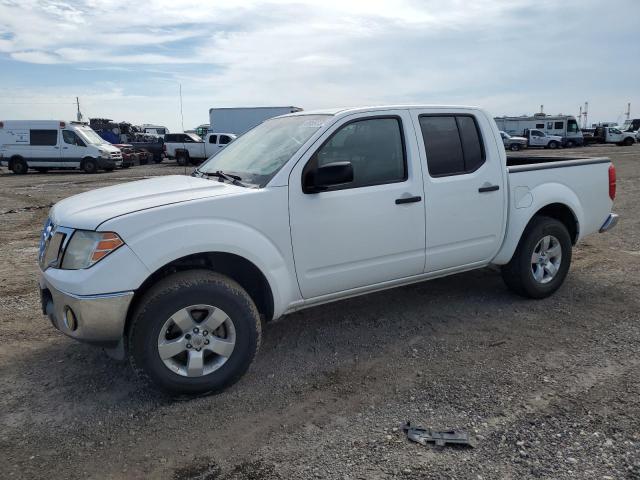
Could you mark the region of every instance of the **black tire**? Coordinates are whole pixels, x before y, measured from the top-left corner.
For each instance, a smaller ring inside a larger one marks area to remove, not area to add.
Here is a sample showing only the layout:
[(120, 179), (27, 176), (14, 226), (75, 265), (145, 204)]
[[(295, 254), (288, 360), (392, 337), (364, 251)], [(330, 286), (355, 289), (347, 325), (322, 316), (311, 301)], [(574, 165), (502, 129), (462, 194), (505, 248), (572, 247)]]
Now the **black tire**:
[(144, 164), (142, 161), (138, 162), (142, 165), (145, 165), (150, 163), (151, 162), (153, 157), (151, 153), (147, 150), (146, 149), (142, 149), (141, 151), (144, 155)]
[(553, 149), (557, 149), (559, 145), (558, 144), (556, 141), (550, 141), (548, 145), (548, 148)]
[[(197, 395), (221, 391), (238, 381), (250, 366), (259, 348), (261, 337), (261, 322), (256, 306), (244, 289), (230, 278), (209, 270), (193, 270), (175, 273), (163, 279), (144, 294), (134, 313), (128, 336), (129, 357), (134, 370), (162, 391), (179, 395)], [(231, 354), (222, 365), (210, 373), (194, 377), (183, 376), (171, 370), (160, 357), (158, 343), (160, 333), (168, 319), (180, 310), (193, 305), (211, 305), (223, 310), (232, 322), (235, 330), (235, 345)]]
[(572, 141), (570, 140), (566, 142), (565, 147), (566, 148), (573, 148), (575, 145), (576, 144)]
[(625, 146), (632, 146), (634, 144), (634, 140), (632, 138), (628, 137), (624, 139), (623, 144)]
[[(554, 293), (563, 283), (570, 267), (572, 252), (572, 241), (566, 226), (556, 219), (544, 216), (538, 216), (533, 218), (525, 230), (514, 254), (510, 262), (502, 267), (502, 277), (507, 286), (514, 292), (519, 295), (530, 298), (539, 299), (547, 297)], [(561, 260), (555, 276), (546, 283), (541, 283), (534, 278), (532, 257), (539, 242), (546, 236), (552, 236), (559, 241), (561, 249)]]
[(115, 167), (106, 167), (103, 169), (107, 172), (111, 172), (115, 170)]
[(27, 173), (28, 171), (28, 165), (26, 161), (22, 158), (20, 157), (16, 157), (11, 160), (11, 168), (10, 168), (13, 172), (15, 174), (22, 175)]
[(97, 161), (95, 159), (91, 158), (85, 158), (82, 164), (82, 168), (85, 172), (89, 174), (93, 174), (97, 173), (98, 169)]
[(185, 166), (189, 161), (189, 156), (188, 152), (184, 152), (182, 151), (176, 153), (176, 160), (178, 165), (181, 166)]
[(519, 151), (521, 148), (520, 144), (516, 143), (512, 143), (510, 146), (510, 150), (513, 151)]

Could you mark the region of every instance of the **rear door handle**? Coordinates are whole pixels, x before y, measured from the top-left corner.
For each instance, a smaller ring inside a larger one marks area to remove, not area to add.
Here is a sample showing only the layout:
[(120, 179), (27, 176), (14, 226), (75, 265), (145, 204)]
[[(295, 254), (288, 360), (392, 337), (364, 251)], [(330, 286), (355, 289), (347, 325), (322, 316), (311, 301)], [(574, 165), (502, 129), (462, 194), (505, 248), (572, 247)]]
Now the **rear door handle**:
[(422, 200), (420, 196), (412, 196), (410, 197), (404, 197), (396, 199), (395, 202), (397, 204), (402, 204), (419, 202)]
[(481, 193), (495, 191), (499, 190), (499, 185), (493, 185), (489, 186), (484, 186), (479, 188), (478, 191)]

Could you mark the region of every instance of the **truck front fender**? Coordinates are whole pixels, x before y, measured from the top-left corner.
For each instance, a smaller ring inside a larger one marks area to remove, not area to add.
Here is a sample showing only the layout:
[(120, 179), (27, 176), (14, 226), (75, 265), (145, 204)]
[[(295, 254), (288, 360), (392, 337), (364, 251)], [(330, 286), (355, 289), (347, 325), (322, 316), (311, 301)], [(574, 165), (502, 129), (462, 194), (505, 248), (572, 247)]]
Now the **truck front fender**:
[[(282, 250), (263, 233), (248, 225), (227, 219), (188, 218), (150, 225), (127, 235), (127, 229), (121, 230), (123, 239), (151, 273), (155, 272), (173, 261), (195, 254), (216, 253), (227, 253), (239, 256), (249, 261), (259, 269), (267, 280), (273, 296), (274, 308), (274, 318), (281, 316), (291, 302), (300, 298), (295, 272), (290, 269), (291, 262), (287, 262), (287, 252)], [(108, 222), (103, 227), (109, 228)]]
[[(524, 187), (512, 187), (510, 191), (508, 224), (504, 241), (498, 253), (491, 263), (501, 265), (508, 263), (511, 259), (526, 228), (533, 217), (544, 208), (553, 205), (561, 205), (567, 207), (571, 212), (577, 224), (576, 228), (578, 233), (576, 240), (580, 239), (580, 227), (583, 223), (584, 213), (580, 200), (574, 191), (566, 185), (558, 183), (545, 183), (531, 189)], [(512, 183), (517, 186), (517, 181)]]

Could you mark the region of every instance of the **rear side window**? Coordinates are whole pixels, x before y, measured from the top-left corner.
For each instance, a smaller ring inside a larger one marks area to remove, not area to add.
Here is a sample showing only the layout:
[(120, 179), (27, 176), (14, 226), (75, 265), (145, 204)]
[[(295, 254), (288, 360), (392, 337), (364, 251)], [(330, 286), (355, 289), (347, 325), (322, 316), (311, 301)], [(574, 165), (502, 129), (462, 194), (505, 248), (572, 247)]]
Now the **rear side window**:
[(555, 124), (554, 129), (558, 130), (562, 130), (564, 127), (564, 126), (563, 122), (555, 122)]
[(446, 116), (421, 116), (419, 120), (427, 157), (427, 164), (430, 175), (434, 177), (463, 174), (475, 171), (483, 164), (486, 158), (482, 141), (475, 119), (468, 115), (450, 115)]
[(58, 131), (56, 130), (39, 130), (32, 129), (30, 132), (30, 144), (33, 146), (53, 146), (57, 145)]
[(209, 143), (214, 144), (218, 143), (217, 142), (217, 135), (213, 135), (209, 137)]
[(543, 129), (544, 129), (544, 124), (542, 123), (538, 123), (540, 124), (536, 124), (536, 128)]

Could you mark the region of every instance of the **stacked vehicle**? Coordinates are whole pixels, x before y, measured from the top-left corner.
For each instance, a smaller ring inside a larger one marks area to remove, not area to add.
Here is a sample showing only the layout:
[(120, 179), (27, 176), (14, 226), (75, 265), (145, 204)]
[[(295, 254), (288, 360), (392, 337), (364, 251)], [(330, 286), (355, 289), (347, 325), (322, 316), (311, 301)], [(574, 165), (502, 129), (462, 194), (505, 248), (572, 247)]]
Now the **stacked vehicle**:
[(160, 163), (164, 157), (163, 136), (160, 132), (168, 131), (167, 127), (153, 126), (136, 126), (126, 122), (114, 123), (111, 119), (99, 118), (92, 118), (89, 125), (104, 139), (113, 144), (126, 144), (130, 146), (138, 156), (142, 160), (148, 159), (156, 163)]

